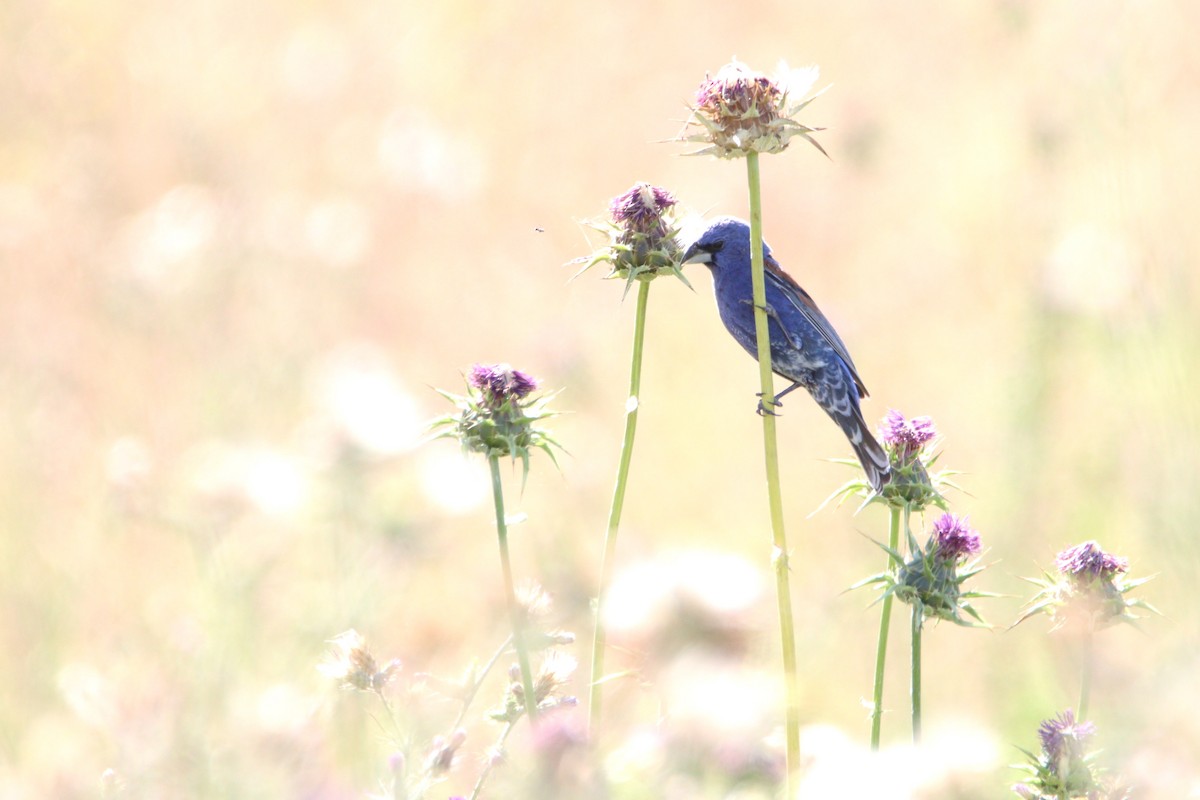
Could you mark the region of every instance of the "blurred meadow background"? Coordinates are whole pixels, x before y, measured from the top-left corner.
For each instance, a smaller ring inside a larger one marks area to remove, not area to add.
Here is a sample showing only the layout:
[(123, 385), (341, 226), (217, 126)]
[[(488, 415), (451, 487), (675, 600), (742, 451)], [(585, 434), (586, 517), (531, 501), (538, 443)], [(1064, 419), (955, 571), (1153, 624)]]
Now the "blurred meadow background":
[[(236, 2), (9, 0), (0, 7), (0, 637), (0, 798), (98, 797), (105, 769), (127, 797), (355, 797), (378, 790), (398, 746), (416, 763), (457, 713), (419, 674), (456, 678), (508, 636), (486, 465), (446, 441), (422, 444), (427, 422), (451, 409), (430, 387), (458, 391), (472, 362), (510, 362), (556, 390), (560, 470), (538, 454), (522, 493), (519, 468), (507, 472), (516, 573), (552, 593), (554, 622), (580, 637), (568, 650), (586, 665), (595, 587), (626, 401), (633, 303), (597, 269), (571, 282), (571, 261), (601, 243), (581, 225), (637, 180), (668, 187), (695, 213), (747, 215), (744, 164), (686, 157), (677, 136), (699, 81), (735, 56), (759, 70), (816, 63), (829, 90), (805, 112), (831, 159), (802, 144), (762, 161), (766, 239), (839, 328), (872, 394), (864, 408), (872, 423), (890, 408), (933, 416), (946, 441), (941, 465), (962, 470), (953, 510), (969, 514), (995, 563), (974, 585), (1008, 596), (977, 604), (994, 631), (935, 626), (925, 636), (927, 754), (878, 762), (874, 797), (1010, 797), (1018, 746), (1035, 749), (1037, 723), (1076, 702), (1074, 653), (1040, 617), (1007, 630), (1058, 550), (1093, 537), (1154, 580), (1138, 592), (1165, 615), (1100, 634), (1092, 711), (1104, 760), (1151, 798), (1200, 797), (1200, 542), (1200, 330), (1200, 158), (1200, 5), (1183, 2), (770, 3), (735, 8), (715, 3)], [(621, 536), (609, 668), (634, 675), (610, 684), (601, 752), (579, 770), (604, 768), (618, 797), (762, 797), (739, 776), (781, 724), (777, 627), (754, 364), (719, 325), (705, 269), (651, 291), (639, 434)], [(789, 401), (779, 424), (811, 780), (859, 778), (878, 614), (869, 592), (842, 590), (883, 567), (886, 511), (816, 507), (853, 473), (826, 460), (851, 456), (839, 430), (800, 393)], [(388, 735), (375, 698), (343, 691), (316, 670), (332, 637), (355, 627), (379, 658), (404, 662), (393, 693), (407, 743)], [(504, 690), (498, 675), (469, 716), (459, 762), (431, 797), (468, 794), (497, 726), (483, 718)], [(895, 617), (883, 740), (907, 743), (906, 616)], [(490, 785), (491, 797), (522, 796), (534, 745), (522, 726)], [(846, 784), (809, 797), (857, 797)], [(586, 698), (585, 666), (571, 689)]]

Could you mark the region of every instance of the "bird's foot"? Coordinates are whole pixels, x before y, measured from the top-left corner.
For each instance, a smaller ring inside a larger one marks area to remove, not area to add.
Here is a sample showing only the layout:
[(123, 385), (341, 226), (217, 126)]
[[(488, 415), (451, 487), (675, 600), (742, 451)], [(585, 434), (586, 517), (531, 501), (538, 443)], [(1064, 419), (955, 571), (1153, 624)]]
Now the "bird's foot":
[(777, 416), (782, 416), (767, 406), (774, 408), (781, 408), (783, 404), (779, 401), (777, 397), (769, 400), (764, 400), (764, 395), (760, 392), (755, 394), (759, 399), (756, 410), (756, 412), (759, 416), (768, 415), (779, 417)]

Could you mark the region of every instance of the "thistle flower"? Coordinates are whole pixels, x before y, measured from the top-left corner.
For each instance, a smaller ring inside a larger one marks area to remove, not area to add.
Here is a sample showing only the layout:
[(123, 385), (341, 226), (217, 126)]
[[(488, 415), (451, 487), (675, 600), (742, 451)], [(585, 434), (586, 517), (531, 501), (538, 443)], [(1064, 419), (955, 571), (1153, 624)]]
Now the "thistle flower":
[(1039, 727), (1038, 734), (1044, 753), (1050, 761), (1057, 764), (1069, 759), (1081, 759), (1085, 753), (1084, 744), (1095, 732), (1095, 726), (1092, 722), (1076, 721), (1073, 709), (1067, 709), (1058, 716), (1043, 721)]
[(1057, 576), (1044, 572), (1041, 579), (1025, 579), (1040, 588), (1015, 624), (1042, 612), (1051, 618), (1055, 629), (1067, 624), (1077, 625), (1085, 629), (1099, 630), (1121, 622), (1135, 623), (1139, 617), (1131, 612), (1135, 607), (1158, 613), (1151, 605), (1139, 599), (1126, 598), (1126, 593), (1152, 579), (1129, 580), (1126, 576), (1129, 566), (1128, 560), (1105, 552), (1093, 539), (1063, 550), (1056, 558)]
[(426, 773), (435, 778), (443, 776), (451, 770), (454, 764), (458, 751), (465, 742), (467, 735), (465, 729), (459, 728), (448, 737), (439, 735), (433, 738), (430, 751), (426, 758), (425, 767)]
[(1079, 583), (1086, 584), (1098, 580), (1111, 582), (1118, 573), (1125, 573), (1128, 569), (1128, 559), (1105, 553), (1096, 541), (1092, 540), (1062, 551), (1056, 558), (1056, 564), (1062, 574)]
[(590, 223), (591, 227), (608, 236), (608, 243), (591, 254), (574, 260), (583, 264), (577, 275), (600, 263), (607, 263), (611, 269), (606, 278), (620, 278), (626, 280), (626, 293), (635, 281), (648, 281), (664, 274), (672, 274), (691, 288), (681, 271), (682, 250), (677, 240), (679, 229), (673, 218), (676, 199), (668, 190), (639, 181), (624, 193), (612, 199), (609, 205), (610, 220)]
[[(940, 456), (937, 448), (941, 440), (931, 417), (923, 416), (909, 418), (899, 411), (893, 409), (888, 411), (877, 429), (877, 437), (888, 456), (890, 469), (888, 482), (877, 492), (864, 475), (854, 478), (844, 484), (823, 501), (820, 509), (835, 499), (840, 503), (853, 494), (865, 498), (865, 504), (881, 502), (894, 509), (921, 512), (931, 505), (946, 509), (947, 503), (941, 492), (945, 488), (959, 488), (951, 479), (957, 472), (945, 469), (931, 475), (931, 470)], [(861, 466), (857, 460), (833, 459), (834, 461), (856, 467)]]
[[(561, 706), (575, 705), (577, 698), (562, 695), (560, 689), (568, 683), (577, 665), (576, 659), (562, 652), (552, 650), (547, 652), (537, 673), (534, 678), (533, 686), (536, 706), (541, 712)], [(513, 722), (526, 712), (525, 692), (517, 665), (513, 665), (509, 670), (510, 683), (506, 693), (503, 707), (490, 715), (492, 719), (503, 722)]]
[(368, 649), (364, 637), (351, 628), (329, 641), (333, 647), (328, 658), (317, 667), (319, 672), (338, 681), (344, 688), (381, 693), (383, 689), (401, 669), (401, 662), (396, 658), (379, 668), (375, 659)]
[(945, 513), (935, 521), (931, 538), (931, 549), (934, 555), (943, 560), (960, 563), (970, 556), (978, 555), (982, 548), (979, 534), (968, 526), (966, 517), (960, 517), (951, 513)]
[(979, 534), (968, 526), (966, 519), (946, 512), (936, 521), (923, 548), (910, 534), (908, 545), (911, 556), (906, 562), (901, 554), (883, 545), (878, 545), (893, 557), (894, 561), (903, 564), (894, 576), (890, 571), (878, 574), (857, 583), (851, 589), (873, 584), (881, 586), (884, 590), (879, 599), (892, 594), (903, 602), (921, 608), (925, 619), (933, 617), (950, 621), (960, 625), (976, 627), (987, 624), (969, 602), (973, 598), (996, 596), (991, 593), (963, 590), (963, 582), (985, 569), (975, 561), (966, 564), (968, 558), (981, 554), (982, 546)]
[(935, 439), (937, 435), (936, 427), (931, 417), (923, 416), (907, 418), (898, 410), (890, 409), (882, 421), (878, 432), (882, 443), (889, 447), (889, 454), (901, 464), (911, 462), (927, 444)]
[(1095, 732), (1095, 724), (1077, 720), (1072, 709), (1067, 709), (1056, 717), (1043, 720), (1037, 733), (1041, 743), (1040, 753), (1036, 755), (1022, 748), (1029, 762), (1019, 767), (1031, 774), (1032, 778), (1013, 787), (1014, 793), (1027, 800), (1067, 800), (1078, 798), (1089, 800), (1117, 800), (1128, 796), (1126, 790), (1109, 780), (1094, 766), (1095, 754), (1088, 752), (1086, 744)]
[(469, 372), (466, 381), (470, 390), (465, 397), (440, 390), (436, 391), (456, 405), (459, 413), (436, 419), (430, 429), (445, 429), (434, 438), (458, 438), (465, 451), (521, 460), (527, 475), (531, 449), (541, 449), (554, 460), (553, 447), (560, 446), (536, 423), (555, 414), (545, 408), (552, 396), (534, 398), (532, 394), (539, 384), (537, 379), (506, 364), (475, 364)]
[(499, 408), (508, 400), (521, 400), (538, 387), (538, 380), (505, 364), (489, 365), (477, 364), (472, 367), (467, 379), (469, 385), (479, 390), (483, 398), (492, 409)]
[[(784, 64), (775, 78), (770, 78), (735, 60), (721, 68), (715, 76), (706, 76), (695, 96), (695, 105), (680, 137), (684, 141), (702, 143), (708, 145), (690, 155), (714, 155), (721, 158), (745, 157), (749, 152), (778, 153), (786, 149), (792, 136), (800, 136), (827, 156), (812, 134), (823, 129), (805, 126), (794, 119), (817, 95), (802, 100), (819, 74), (815, 67), (789, 72)], [(698, 129), (689, 135), (688, 128)]]
[(936, 447), (937, 435), (936, 427), (931, 417), (923, 416), (908, 418), (898, 410), (892, 409), (886, 414), (878, 430), (880, 440), (889, 456), (892, 477), (881, 493), (885, 503), (902, 507), (907, 506), (910, 511), (919, 511), (932, 504), (945, 508), (945, 503), (937, 487), (944, 484), (951, 485), (946, 479), (948, 472), (938, 475), (936, 480), (930, 477), (929, 469), (937, 459)]

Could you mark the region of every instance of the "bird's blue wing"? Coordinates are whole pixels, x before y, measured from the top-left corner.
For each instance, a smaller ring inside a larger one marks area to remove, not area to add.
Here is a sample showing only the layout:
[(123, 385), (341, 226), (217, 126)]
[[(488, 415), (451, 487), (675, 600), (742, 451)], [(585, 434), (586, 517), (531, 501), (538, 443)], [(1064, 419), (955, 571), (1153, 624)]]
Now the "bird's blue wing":
[(855, 383), (861, 397), (867, 397), (868, 393), (844, 344), (832, 326), (810, 296), (791, 276), (787, 274), (773, 257), (769, 254), (764, 258), (765, 275), (767, 282), (774, 285), (798, 311), (800, 311), (844, 363)]

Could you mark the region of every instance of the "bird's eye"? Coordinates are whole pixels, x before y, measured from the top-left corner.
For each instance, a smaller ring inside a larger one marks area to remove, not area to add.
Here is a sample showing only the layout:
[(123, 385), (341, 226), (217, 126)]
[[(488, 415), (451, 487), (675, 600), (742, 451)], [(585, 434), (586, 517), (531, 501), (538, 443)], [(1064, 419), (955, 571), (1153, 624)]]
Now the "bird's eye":
[(715, 254), (719, 252), (723, 249), (724, 242), (718, 241), (711, 244), (704, 248), (708, 252), (711, 254)]

